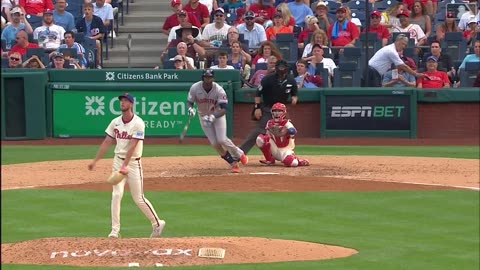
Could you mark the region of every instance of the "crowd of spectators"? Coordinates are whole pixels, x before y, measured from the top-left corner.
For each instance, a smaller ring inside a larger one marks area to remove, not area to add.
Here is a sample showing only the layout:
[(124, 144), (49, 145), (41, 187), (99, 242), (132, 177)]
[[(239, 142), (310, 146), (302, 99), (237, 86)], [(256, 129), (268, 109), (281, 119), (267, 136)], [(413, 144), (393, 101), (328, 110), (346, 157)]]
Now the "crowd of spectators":
[[(19, 67), (60, 68), (59, 63), (64, 63), (63, 68), (83, 69), (88, 68), (102, 68), (102, 49), (108, 45), (105, 44), (107, 35), (115, 36), (112, 24), (116, 10), (112, 6), (112, 1), (116, 4), (117, 0), (77, 0), (79, 14), (73, 14), (66, 10), (68, 0), (2, 0), (1, 4), (2, 24), (1, 38), (2, 42), (1, 52), (2, 60), (2, 68), (8, 68)], [(9, 57), (19, 52), (23, 65), (12, 65)]]
[[(193, 68), (233, 68), (239, 70), (246, 86), (256, 86), (259, 82), (257, 74), (268, 74), (270, 61), (283, 59), (288, 62), (293, 76), (302, 87), (335, 87), (337, 78), (344, 79), (341, 74), (361, 74), (361, 84), (352, 79), (353, 86), (411, 87), (426, 88), (455, 87), (460, 85), (461, 73), (472, 73), (472, 63), (480, 63), (480, 9), (475, 0), (464, 1), (456, 0), (379, 0), (334, 0), (320, 1), (298, 0), (188, 0), (184, 6), (180, 0), (171, 0), (172, 13), (162, 31), (170, 37), (161, 58), (164, 68), (171, 67), (178, 41), (187, 45), (186, 55), (194, 60)], [(395, 43), (400, 33), (403, 37), (388, 52), (384, 50), (380, 56), (374, 57), (382, 47)], [(353, 61), (355, 69), (346, 71), (348, 65), (338, 65)], [(375, 70), (380, 65), (382, 70)]]

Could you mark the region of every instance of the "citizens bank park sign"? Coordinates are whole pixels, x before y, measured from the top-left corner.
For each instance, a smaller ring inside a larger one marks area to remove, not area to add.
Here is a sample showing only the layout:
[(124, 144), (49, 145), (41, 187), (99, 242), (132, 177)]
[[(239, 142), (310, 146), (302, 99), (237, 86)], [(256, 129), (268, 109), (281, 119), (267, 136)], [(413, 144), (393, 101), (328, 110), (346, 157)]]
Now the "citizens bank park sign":
[(97, 249), (91, 250), (60, 251), (52, 251), (50, 254), (50, 259), (59, 259), (72, 257), (76, 258), (81, 257), (135, 257), (140, 255), (145, 256), (150, 256), (148, 255), (157, 256), (192, 256), (192, 249), (165, 248), (160, 249), (150, 249), (143, 251), (139, 251), (128, 249), (109, 249), (101, 250)]

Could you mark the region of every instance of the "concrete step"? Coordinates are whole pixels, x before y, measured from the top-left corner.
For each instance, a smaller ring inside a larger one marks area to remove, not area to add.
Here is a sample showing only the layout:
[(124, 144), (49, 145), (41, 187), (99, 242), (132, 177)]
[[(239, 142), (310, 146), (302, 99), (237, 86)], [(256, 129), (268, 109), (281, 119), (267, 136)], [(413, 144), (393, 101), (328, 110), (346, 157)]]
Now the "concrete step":
[[(134, 68), (152, 68), (156, 66), (160, 66), (160, 60), (159, 58), (149, 57), (131, 57), (131, 67)], [(107, 68), (124, 68), (128, 67), (128, 58), (126, 55), (125, 57), (121, 57), (111, 58), (108, 60), (104, 61), (104, 67)]]
[(157, 21), (153, 22), (131, 22), (121, 27), (120, 26), (119, 32), (122, 33), (161, 33), (161, 29), (163, 25), (163, 22)]
[[(131, 56), (137, 57), (151, 57), (155, 58), (159, 60), (162, 52), (158, 46), (157, 47), (151, 46), (135, 46), (130, 50)], [(128, 54), (128, 50), (126, 46), (122, 46), (120, 47), (114, 47), (114, 49), (113, 50), (109, 50), (109, 57), (113, 58), (116, 57), (120, 57), (127, 56)]]
[(147, 25), (152, 23), (161, 22), (162, 27), (165, 21), (166, 17), (167, 16), (160, 16), (159, 14), (143, 13), (135, 13), (124, 17), (124, 21), (125, 25), (129, 25), (131, 23), (144, 23)]
[[(167, 11), (165, 10), (171, 11), (171, 7), (168, 5), (167, 9), (163, 6), (158, 4), (143, 4), (143, 3), (140, 5), (130, 5), (129, 10), (129, 14), (133, 14), (140, 11), (157, 11), (161, 12), (163, 10)], [(168, 1), (169, 3), (171, 2), (169, 1)]]
[[(161, 33), (132, 33), (132, 47), (137, 46), (149, 45), (160, 46), (165, 46), (167, 43), (167, 36)], [(125, 46), (128, 42), (128, 33), (121, 33), (114, 41), (114, 46)]]

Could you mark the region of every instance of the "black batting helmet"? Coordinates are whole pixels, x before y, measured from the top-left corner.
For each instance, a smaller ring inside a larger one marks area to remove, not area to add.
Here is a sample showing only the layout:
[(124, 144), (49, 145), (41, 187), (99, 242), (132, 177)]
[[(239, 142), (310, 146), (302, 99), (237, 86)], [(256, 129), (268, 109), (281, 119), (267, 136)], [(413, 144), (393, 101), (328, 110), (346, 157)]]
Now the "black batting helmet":
[(203, 71), (202, 78), (205, 77), (214, 77), (214, 73), (213, 69), (206, 69)]

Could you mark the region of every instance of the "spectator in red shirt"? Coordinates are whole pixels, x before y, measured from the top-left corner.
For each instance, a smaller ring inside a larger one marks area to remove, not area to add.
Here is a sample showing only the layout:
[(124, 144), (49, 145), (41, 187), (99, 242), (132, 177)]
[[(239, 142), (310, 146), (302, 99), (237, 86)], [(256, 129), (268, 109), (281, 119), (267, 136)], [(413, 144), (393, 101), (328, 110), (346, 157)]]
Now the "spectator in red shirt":
[(264, 23), (271, 21), (275, 12), (275, 9), (273, 0), (258, 0), (258, 2), (250, 5), (248, 10), (254, 11), (255, 15), (255, 22), (265, 26)]
[(54, 8), (52, 1), (53, 0), (19, 0), (19, 4), (24, 10), (24, 14), (34, 15), (39, 16), (43, 16), (43, 11), (48, 9), (53, 10)]
[(28, 48), (39, 48), (38, 44), (34, 43), (30, 43), (28, 40), (28, 35), (24, 30), (20, 30), (16, 35), (16, 40), (17, 44), (13, 45), (10, 51), (13, 52), (17, 52), (23, 55), (21, 56), (26, 55), (27, 49)]
[(430, 89), (445, 88), (450, 88), (450, 82), (448, 76), (446, 72), (437, 70), (438, 64), (437, 57), (431, 56), (427, 58), (426, 68), (428, 69), (422, 74), (426, 75), (422, 78), (417, 78), (417, 88), (426, 88)]
[(307, 15), (305, 19), (306, 26), (304, 30), (302, 30), (298, 36), (298, 49), (302, 49), (306, 46), (305, 41), (309, 42), (308, 41), (310, 34), (320, 29), (318, 25), (318, 20), (315, 16), (311, 15)]
[(331, 24), (327, 31), (327, 35), (331, 41), (332, 46), (342, 47), (349, 46), (354, 46), (356, 40), (359, 36), (359, 32), (356, 25), (350, 21), (346, 19), (346, 7), (340, 6), (336, 11), (336, 16), (338, 20)]
[[(382, 40), (382, 46), (386, 46), (388, 42), (388, 38), (390, 37), (390, 33), (387, 27), (383, 25), (380, 24), (381, 18), (381, 13), (378, 11), (373, 11), (370, 16), (371, 18), (371, 23), (368, 32), (372, 32), (377, 33), (378, 38)], [(362, 32), (366, 32), (365, 28)]]
[[(181, 23), (178, 19), (178, 12), (182, 10), (182, 5), (181, 0), (172, 0), (171, 3), (173, 14), (167, 17), (161, 30), (163, 34), (169, 35), (170, 30), (175, 26), (179, 25)], [(188, 20), (191, 24), (199, 28), (201, 27), (201, 25), (199, 21), (195, 15), (193, 13), (187, 12)]]
[(206, 25), (210, 23), (210, 15), (207, 6), (199, 2), (199, 0), (189, 0), (189, 2), (182, 8), (189, 13), (193, 13), (197, 18), (201, 25), (201, 27), (205, 27)]

